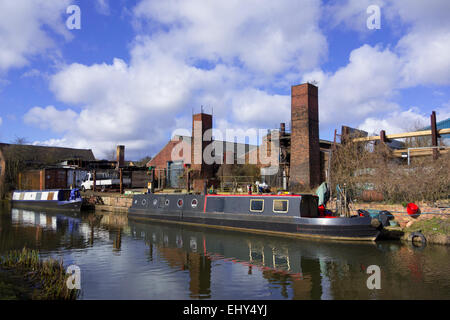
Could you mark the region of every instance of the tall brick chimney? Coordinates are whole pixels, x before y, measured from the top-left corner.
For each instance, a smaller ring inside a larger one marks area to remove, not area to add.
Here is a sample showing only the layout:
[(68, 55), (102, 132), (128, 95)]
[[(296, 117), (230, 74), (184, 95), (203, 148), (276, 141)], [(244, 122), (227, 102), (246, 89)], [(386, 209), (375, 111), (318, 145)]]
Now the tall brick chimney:
[(303, 188), (312, 188), (320, 184), (320, 154), (319, 133), (318, 110), (318, 88), (311, 84), (307, 83), (291, 87), (291, 150), (290, 167), (289, 190), (296, 191)]
[[(191, 168), (196, 171), (200, 171), (203, 176), (207, 176), (211, 173), (209, 173), (210, 166), (205, 164), (203, 157), (203, 153), (206, 147), (211, 143), (212, 139), (211, 135), (205, 136), (205, 131), (212, 129), (212, 115), (207, 114), (203, 113), (193, 115), (192, 137), (191, 148)], [(203, 137), (205, 137), (207, 141), (203, 141)]]
[(119, 145), (116, 150), (117, 158), (117, 163), (116, 167), (119, 168), (124, 166), (124, 160), (125, 146), (121, 145)]

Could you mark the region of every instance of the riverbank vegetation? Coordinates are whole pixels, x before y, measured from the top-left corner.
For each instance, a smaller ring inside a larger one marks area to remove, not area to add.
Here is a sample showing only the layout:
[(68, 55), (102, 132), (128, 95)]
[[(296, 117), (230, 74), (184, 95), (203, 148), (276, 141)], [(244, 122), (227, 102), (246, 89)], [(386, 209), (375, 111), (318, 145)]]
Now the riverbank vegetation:
[(411, 232), (419, 231), (425, 233), (432, 235), (437, 235), (441, 234), (446, 235), (450, 235), (450, 221), (447, 219), (438, 218), (434, 217), (435, 218), (424, 220), (416, 221), (410, 226), (406, 228), (406, 231)]
[(375, 145), (365, 142), (349, 142), (341, 145), (333, 152), (331, 174), (331, 186), (335, 191), (336, 185), (345, 186), (354, 199), (365, 200), (363, 195), (372, 194), (378, 195), (386, 202), (392, 203), (413, 202), (434, 202), (450, 199), (450, 153), (441, 154), (437, 160), (433, 160), (431, 156), (416, 157), (411, 159), (410, 166), (405, 159), (394, 157), (391, 149), (382, 143)]
[(76, 289), (72, 290), (68, 289), (66, 283), (69, 276), (66, 272), (62, 261), (58, 261), (54, 259), (41, 260), (37, 251), (24, 248), (23, 250), (11, 251), (0, 257), (0, 299), (11, 299), (54, 300), (76, 300), (80, 292)]

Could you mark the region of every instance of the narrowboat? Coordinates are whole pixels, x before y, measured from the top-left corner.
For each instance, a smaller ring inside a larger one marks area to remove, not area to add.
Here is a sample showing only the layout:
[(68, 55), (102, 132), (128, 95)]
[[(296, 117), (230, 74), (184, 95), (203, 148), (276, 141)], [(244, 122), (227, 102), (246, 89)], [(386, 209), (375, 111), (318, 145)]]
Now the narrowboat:
[(190, 224), (249, 232), (263, 233), (287, 236), (303, 237), (338, 240), (364, 240), (375, 241), (380, 233), (379, 225), (368, 216), (340, 217), (330, 216), (324, 217), (319, 215), (317, 196), (308, 194), (300, 195), (213, 195), (175, 194), (149, 194), (134, 195), (132, 205), (129, 210), (129, 218)]
[(24, 191), (14, 191), (12, 198), (12, 206), (18, 208), (40, 209), (45, 210), (72, 211), (81, 211), (82, 199), (79, 189), (59, 189), (57, 190)]

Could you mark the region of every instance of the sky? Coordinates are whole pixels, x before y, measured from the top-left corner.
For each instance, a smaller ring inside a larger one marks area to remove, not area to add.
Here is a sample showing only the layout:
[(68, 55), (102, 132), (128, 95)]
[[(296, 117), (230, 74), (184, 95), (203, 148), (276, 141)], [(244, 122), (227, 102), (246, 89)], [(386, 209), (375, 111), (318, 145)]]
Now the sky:
[[(431, 111), (436, 111), (438, 121), (450, 118), (450, 0), (347, 0), (335, 1), (303, 0), (114, 0), (0, 0), (0, 142), (11, 143), (22, 137), (30, 144), (92, 149), (98, 159), (109, 158), (119, 144), (126, 145), (126, 159), (133, 160), (155, 155), (169, 140), (174, 132), (190, 133), (192, 124), (192, 113), (203, 111), (214, 114), (214, 127), (223, 134), (226, 130), (275, 129), (282, 122), (290, 123), (291, 86), (307, 82), (314, 82), (319, 88), (320, 138), (333, 140), (335, 130), (345, 125), (376, 133), (384, 129), (388, 134), (408, 131), (429, 125)], [(69, 10), (75, 4), (80, 10), (79, 21), (73, 10)], [(379, 21), (372, 6), (380, 9)]]

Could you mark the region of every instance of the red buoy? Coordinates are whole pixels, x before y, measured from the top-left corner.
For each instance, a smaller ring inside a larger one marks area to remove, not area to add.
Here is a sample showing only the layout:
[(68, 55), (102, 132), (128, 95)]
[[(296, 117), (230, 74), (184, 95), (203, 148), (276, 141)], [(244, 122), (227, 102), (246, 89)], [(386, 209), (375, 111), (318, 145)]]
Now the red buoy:
[(407, 206), (407, 211), (408, 215), (415, 216), (419, 214), (420, 212), (419, 208), (416, 204), (412, 203), (408, 203)]

